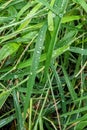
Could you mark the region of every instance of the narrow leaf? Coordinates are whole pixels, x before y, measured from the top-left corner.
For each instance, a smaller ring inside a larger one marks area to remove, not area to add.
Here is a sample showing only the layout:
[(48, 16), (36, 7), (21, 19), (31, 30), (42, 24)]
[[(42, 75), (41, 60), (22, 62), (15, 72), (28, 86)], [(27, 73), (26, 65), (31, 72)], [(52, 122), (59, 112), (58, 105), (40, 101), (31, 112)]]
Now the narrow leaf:
[(28, 106), (29, 106), (30, 97), (32, 92), (32, 90), (34, 83), (36, 75), (37, 69), (38, 67), (41, 54), (41, 53), (43, 46), (45, 38), (47, 27), (46, 23), (41, 29), (38, 36), (36, 44), (35, 49), (33, 56), (32, 62), (31, 66), (30, 71), (29, 79), (27, 83), (27, 91), (25, 100), (24, 111), (24, 119), (25, 119)]

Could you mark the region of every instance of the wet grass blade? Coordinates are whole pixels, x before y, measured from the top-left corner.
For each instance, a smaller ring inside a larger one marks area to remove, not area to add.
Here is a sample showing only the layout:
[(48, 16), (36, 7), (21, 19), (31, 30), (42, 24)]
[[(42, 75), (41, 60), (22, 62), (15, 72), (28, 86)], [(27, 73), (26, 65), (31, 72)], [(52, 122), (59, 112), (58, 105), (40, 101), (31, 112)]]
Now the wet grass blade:
[(5, 45), (0, 49), (0, 61), (3, 60), (3, 59), (17, 51), (20, 45), (21, 44), (14, 43), (10, 43)]
[(85, 49), (77, 47), (70, 47), (70, 51), (76, 53), (83, 55), (87, 55), (87, 49)]
[(46, 23), (41, 29), (38, 36), (36, 44), (35, 49), (33, 56), (32, 62), (31, 66), (30, 71), (29, 79), (27, 83), (27, 91), (25, 100), (24, 111), (24, 119), (25, 119), (28, 106), (29, 106), (30, 97), (32, 92), (32, 90), (34, 83), (36, 75), (36, 72), (38, 67), (41, 54), (41, 53), (43, 46), (45, 38), (47, 27)]
[(64, 114), (66, 111), (66, 103), (65, 99), (64, 92), (61, 81), (59, 75), (56, 70), (56, 67), (52, 64), (51, 63), (51, 67), (53, 71), (55, 77), (58, 87), (59, 92), (61, 97), (62, 105), (62, 110)]
[(16, 115), (18, 126), (18, 130), (24, 130), (23, 121), (22, 114), (20, 106), (17, 95), (16, 90), (13, 91), (14, 107), (15, 107)]
[[(57, 36), (60, 28), (61, 20), (62, 20), (63, 15), (66, 8), (67, 7), (68, 0), (65, 1), (65, 0), (62, 1), (62, 2), (59, 2), (57, 3), (57, 8), (60, 8), (60, 10), (59, 10), (59, 16), (56, 16), (54, 24), (55, 23), (55, 27), (54, 27), (54, 30), (52, 35), (50, 43), (48, 48), (47, 57), (46, 58), (47, 59), (45, 64), (45, 72), (44, 71), (45, 81), (47, 77), (48, 69), (49, 69), (49, 65), (50, 65), (51, 59), (52, 58), (52, 54), (53, 54), (54, 46), (55, 46), (57, 40)], [(61, 8), (60, 8), (61, 7)]]
[(76, 98), (77, 100), (77, 96), (73, 87), (71, 83), (68, 75), (66, 71), (64, 66), (62, 64), (62, 69), (64, 74), (65, 80), (67, 84), (68, 89), (73, 100), (73, 102)]
[(0, 93), (0, 109), (1, 109), (6, 100), (10, 94), (10, 91), (2, 91), (4, 92)]
[(5, 118), (0, 120), (0, 128), (1, 128), (6, 125), (8, 124), (15, 119), (15, 115), (10, 115), (12, 116), (9, 116)]

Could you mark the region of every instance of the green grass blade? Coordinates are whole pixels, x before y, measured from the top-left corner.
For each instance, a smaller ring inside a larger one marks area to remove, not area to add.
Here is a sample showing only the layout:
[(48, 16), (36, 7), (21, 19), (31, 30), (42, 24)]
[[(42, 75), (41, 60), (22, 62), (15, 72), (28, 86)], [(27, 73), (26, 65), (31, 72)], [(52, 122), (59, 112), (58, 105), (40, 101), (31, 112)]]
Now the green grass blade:
[(70, 50), (72, 52), (77, 53), (83, 55), (87, 55), (87, 49), (85, 49), (77, 47), (72, 47), (71, 45)]
[[(41, 4), (37, 4), (30, 12), (31, 13), (27, 14), (27, 16), (25, 18), (24, 22), (19, 26), (18, 30), (20, 30), (24, 28), (30, 23), (31, 19), (40, 8), (41, 6)], [(31, 16), (32, 16), (32, 17), (31, 18)]]
[(1, 109), (6, 100), (10, 94), (10, 91), (5, 91), (1, 93), (0, 94), (0, 109)]
[(12, 116), (9, 116), (5, 118), (0, 120), (0, 128), (1, 128), (9, 123), (15, 119), (15, 115), (10, 115)]
[(30, 71), (29, 79), (27, 83), (27, 90), (25, 102), (24, 109), (24, 118), (25, 120), (27, 110), (29, 103), (30, 98), (32, 91), (32, 90), (34, 83), (36, 75), (36, 72), (38, 67), (41, 54), (41, 53), (43, 46), (45, 38), (47, 27), (47, 25), (44, 25), (41, 29), (39, 33), (35, 48), (35, 50), (33, 56), (32, 62), (31, 66)]
[(19, 20), (21, 16), (22, 16), (24, 12), (34, 5), (36, 2), (31, 1), (31, 3), (29, 2), (18, 12), (17, 16), (17, 20)]
[(57, 3), (57, 8), (60, 8), (61, 6), (61, 8), (58, 13), (59, 13), (59, 16), (56, 16), (55, 21), (55, 25), (54, 30), (52, 35), (51, 40), (49, 44), (47, 55), (46, 60), (47, 58), (46, 62), (45, 67), (44, 77), (45, 75), (45, 79), (46, 81), (48, 71), (52, 56), (53, 50), (57, 40), (57, 37), (59, 30), (62, 18), (65, 10), (67, 6), (68, 0), (64, 1), (66, 0), (62, 0), (62, 2), (58, 2), (58, 3), (62, 3), (58, 5)]
[(82, 7), (86, 12), (87, 14), (87, 4), (85, 0), (73, 0), (75, 1), (81, 5)]
[(16, 52), (18, 49), (20, 45), (21, 44), (14, 43), (10, 43), (5, 45), (0, 49), (0, 61), (7, 57), (8, 56)]
[(22, 113), (20, 107), (20, 106), (17, 95), (16, 90), (14, 90), (13, 93), (14, 105), (16, 113), (16, 115), (18, 126), (18, 130), (24, 130), (23, 122)]
[(73, 100), (73, 102), (76, 98), (77, 100), (77, 96), (71, 83), (68, 75), (66, 71), (64, 66), (62, 64), (62, 68), (64, 75), (65, 80), (67, 84), (68, 89)]
[(74, 110), (73, 111), (62, 114), (61, 117), (72, 115), (78, 113), (82, 112), (87, 111), (87, 106)]
[(87, 125), (87, 121), (82, 121), (78, 123), (75, 129), (76, 130), (83, 130)]
[(56, 70), (55, 66), (52, 64), (51, 67), (53, 71), (55, 77), (58, 87), (59, 92), (61, 97), (62, 105), (62, 110), (64, 114), (66, 111), (66, 103), (65, 99), (64, 92), (61, 81), (59, 75)]

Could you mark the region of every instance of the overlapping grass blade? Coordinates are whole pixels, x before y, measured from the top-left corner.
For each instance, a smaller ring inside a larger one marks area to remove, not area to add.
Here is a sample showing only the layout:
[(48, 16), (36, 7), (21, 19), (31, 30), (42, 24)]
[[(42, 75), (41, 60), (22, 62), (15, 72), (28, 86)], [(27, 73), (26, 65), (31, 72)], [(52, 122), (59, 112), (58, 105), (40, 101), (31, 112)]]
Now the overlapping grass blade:
[(15, 115), (11, 115), (5, 118), (0, 120), (0, 128), (1, 128), (9, 123), (15, 119)]
[(81, 5), (86, 12), (87, 14), (87, 4), (85, 0), (73, 0), (75, 1)]
[[(60, 8), (60, 10), (58, 10), (59, 16), (57, 16), (55, 17), (55, 27), (54, 27), (54, 30), (51, 38), (50, 44), (49, 43), (48, 52), (47, 52), (47, 57), (46, 58), (48, 59), (46, 60), (46, 64), (45, 64), (45, 72), (44, 71), (45, 79), (47, 77), (48, 69), (49, 69), (49, 65), (50, 65), (51, 59), (52, 57), (53, 50), (57, 40), (57, 35), (58, 35), (59, 30), (61, 22), (65, 10), (66, 10), (67, 4), (68, 3), (68, 0), (65, 1), (65, 0), (62, 1), (60, 2), (59, 0), (57, 4), (57, 8)], [(61, 8), (60, 7), (61, 7)]]
[(78, 53), (82, 55), (87, 55), (87, 49), (85, 49), (77, 47), (72, 47), (71, 45), (70, 50), (71, 52)]
[(65, 69), (64, 65), (62, 65), (62, 69), (64, 74), (65, 80), (66, 81), (69, 92), (74, 102), (75, 99), (77, 99), (77, 95), (71, 83), (68, 75)]
[(16, 90), (13, 90), (13, 93), (14, 105), (16, 113), (16, 115), (18, 126), (18, 130), (24, 130), (23, 121), (22, 114), (20, 106), (17, 95)]
[(32, 90), (34, 83), (36, 75), (36, 72), (38, 67), (41, 54), (41, 53), (43, 46), (45, 38), (47, 27), (46, 23), (41, 29), (39, 33), (35, 48), (35, 50), (33, 56), (32, 62), (30, 70), (30, 74), (29, 79), (27, 83), (27, 90), (25, 102), (24, 109), (24, 118), (25, 120), (27, 110), (29, 103), (30, 98), (32, 91)]
[(0, 93), (0, 110), (7, 99), (10, 94), (10, 91), (2, 91), (4, 92)]
[(64, 92), (61, 81), (59, 75), (56, 71), (56, 69), (54, 65), (53, 64), (51, 65), (54, 75), (55, 76), (58, 87), (59, 93), (61, 97), (62, 105), (62, 110), (64, 114), (66, 111), (66, 103), (65, 99)]
[(16, 52), (18, 49), (20, 45), (21, 44), (13, 43), (9, 43), (5, 45), (0, 49), (0, 61), (7, 57), (8, 56)]

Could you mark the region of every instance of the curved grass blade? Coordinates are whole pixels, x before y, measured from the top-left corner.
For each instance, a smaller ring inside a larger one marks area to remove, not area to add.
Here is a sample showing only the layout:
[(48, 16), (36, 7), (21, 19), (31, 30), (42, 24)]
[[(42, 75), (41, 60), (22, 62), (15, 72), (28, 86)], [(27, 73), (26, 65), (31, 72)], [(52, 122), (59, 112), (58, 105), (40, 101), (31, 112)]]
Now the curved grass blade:
[(47, 27), (46, 23), (41, 29), (38, 36), (36, 44), (35, 49), (33, 56), (32, 62), (31, 66), (30, 71), (29, 79), (27, 83), (27, 91), (25, 100), (24, 111), (24, 120), (25, 120), (27, 109), (29, 105), (30, 98), (32, 91), (32, 90), (34, 83), (36, 75), (37, 70), (39, 63), (40, 58), (42, 49), (44, 43)]

